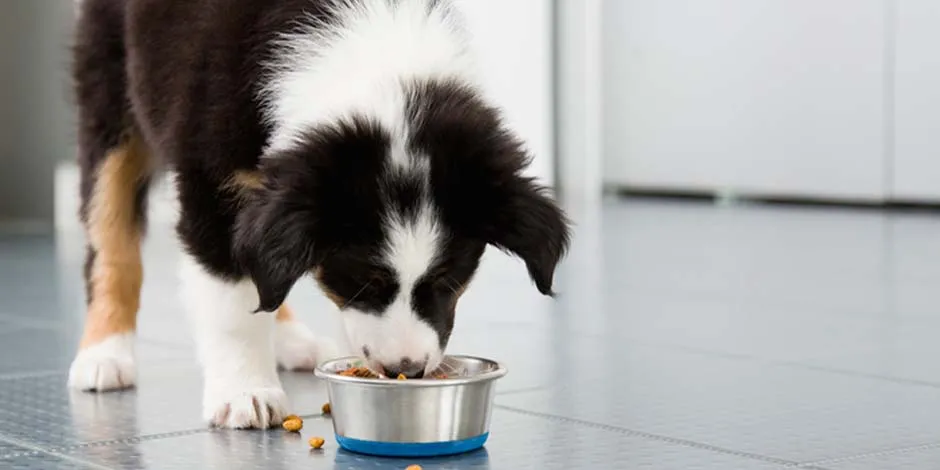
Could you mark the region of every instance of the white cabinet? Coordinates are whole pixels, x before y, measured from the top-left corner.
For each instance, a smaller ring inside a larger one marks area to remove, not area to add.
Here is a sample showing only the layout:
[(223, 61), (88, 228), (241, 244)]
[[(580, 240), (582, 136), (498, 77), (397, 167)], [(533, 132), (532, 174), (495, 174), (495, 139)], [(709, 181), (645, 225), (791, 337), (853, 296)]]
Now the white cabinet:
[(885, 7), (884, 0), (606, 0), (604, 25), (605, 175), (607, 184), (645, 189), (735, 191), (746, 194), (872, 200), (882, 199), (887, 191), (884, 167)]
[(940, 0), (904, 0), (897, 2), (896, 67), (894, 82), (895, 121), (895, 144), (891, 170), (892, 176), (891, 196), (898, 200), (940, 202)]

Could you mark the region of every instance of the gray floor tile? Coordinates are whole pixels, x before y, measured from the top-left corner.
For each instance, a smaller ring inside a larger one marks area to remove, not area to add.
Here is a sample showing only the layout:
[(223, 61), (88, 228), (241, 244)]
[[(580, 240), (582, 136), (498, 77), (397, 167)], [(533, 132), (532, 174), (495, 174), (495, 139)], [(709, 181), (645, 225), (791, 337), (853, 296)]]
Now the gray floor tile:
[(60, 457), (39, 452), (13, 456), (6, 459), (0, 459), (0, 468), (7, 470), (47, 470), (51, 469), (64, 470), (71, 470), (75, 469), (88, 470), (103, 469), (107, 470), (107, 467), (102, 467), (97, 465), (79, 461), (71, 460)]
[[(129, 391), (98, 394), (69, 391), (65, 387), (65, 375), (0, 379), (0, 436), (6, 435), (22, 442), (40, 446), (68, 446), (182, 431), (206, 429), (201, 417), (201, 379), (197, 369), (192, 365), (178, 364), (163, 364), (140, 369), (138, 388)], [(293, 405), (293, 412), (301, 415), (318, 414), (321, 407), (327, 400), (324, 385), (310, 374), (283, 373), (282, 381)]]
[[(80, 329), (23, 327), (7, 332), (0, 332), (0, 345), (11, 354), (0, 354), (0, 376), (19, 373), (42, 371), (67, 371), (76, 352), (81, 333)], [(155, 344), (145, 341), (139, 341), (136, 347), (140, 367), (168, 362), (193, 362), (191, 351), (182, 349)]]
[(934, 443), (922, 447), (889, 452), (836, 462), (827, 463), (825, 467), (835, 470), (924, 470), (940, 468), (940, 444)]
[[(76, 450), (74, 455), (109, 467), (154, 469), (185, 468), (216, 469), (242, 468), (247, 469), (378, 469), (401, 470), (415, 462), (426, 469), (517, 469), (628, 468), (689, 470), (704, 469), (740, 469), (769, 470), (782, 467), (774, 463), (640, 439), (605, 430), (506, 412), (497, 411), (494, 418), (491, 440), (483, 451), (444, 459), (380, 459), (360, 456), (337, 450), (330, 423), (322, 419), (307, 419), (301, 435), (293, 435), (279, 431), (257, 432), (234, 432), (216, 431)], [(323, 451), (309, 451), (306, 439), (315, 435), (326, 437), (328, 442)]]
[(99, 469), (103, 467), (91, 462), (86, 462), (76, 457), (59, 454), (54, 454), (35, 449), (20, 446), (4, 442), (0, 435), (0, 468), (7, 470), (33, 470), (58, 469), (68, 470), (75, 469)]
[[(607, 308), (580, 310), (580, 316), (565, 326), (574, 334), (583, 334), (599, 337), (614, 337), (640, 344), (667, 346), (678, 349), (693, 350), (774, 363), (795, 363), (817, 368), (827, 368), (912, 381), (930, 382), (940, 387), (940, 363), (931, 359), (940, 351), (933, 333), (940, 330), (940, 319), (921, 317), (900, 318), (890, 312), (876, 311), (849, 313), (807, 308), (801, 309), (782, 306), (754, 306), (731, 299), (700, 299), (625, 290), (607, 292), (604, 298)], [(560, 299), (559, 311), (575, 310), (578, 300)]]
[[(672, 437), (723, 448), (799, 462), (834, 458), (919, 444), (940, 436), (940, 390), (790, 367), (766, 366), (729, 359), (640, 347), (628, 348), (610, 341), (607, 352), (602, 345), (589, 349), (578, 343), (571, 344), (572, 350), (558, 355), (566, 360), (564, 367), (575, 368), (583, 364), (593, 364), (570, 379), (561, 380), (551, 389), (496, 397), (497, 403), (515, 408), (611, 425), (655, 435)], [(619, 359), (608, 367), (597, 367), (610, 357), (615, 353)]]
[(12, 334), (19, 331), (30, 328), (25, 324), (18, 322), (4, 319), (0, 317), (0, 338), (4, 337), (5, 335)]
[[(556, 278), (557, 299), (542, 298), (532, 287), (522, 263), (490, 249), (475, 281), (462, 299), (450, 351), (493, 357), (511, 369), (498, 386), (500, 407), (487, 453), (428, 463), (424, 468), (775, 468), (790, 461), (819, 462), (825, 468), (935, 468), (940, 431), (940, 341), (940, 288), (940, 218), (930, 215), (752, 206), (720, 207), (696, 203), (609, 202), (596, 218), (577, 213), (576, 242)], [(135, 468), (228, 468), (240, 458), (257, 467), (403, 468), (406, 462), (371, 459), (328, 451), (313, 455), (281, 433), (208, 432), (200, 420), (201, 383), (177, 294), (177, 247), (170, 227), (152, 227), (144, 248), (145, 278), (139, 326), (140, 385), (135, 391), (98, 395), (69, 393), (64, 378), (80, 334), (84, 308), (81, 269), (85, 251), (80, 233), (49, 237), (0, 236), (0, 444), (0, 454), (15, 455), (21, 468)], [(341, 317), (310, 281), (302, 281), (289, 298), (295, 312), (318, 333), (342, 340)], [(315, 415), (326, 397), (322, 386), (308, 374), (282, 374), (297, 413)], [(329, 423), (308, 419), (308, 431), (329, 434)], [(68, 453), (68, 458), (37, 452), (36, 448)]]
[(28, 451), (28, 449), (9, 443), (0, 440), (0, 459), (6, 458), (12, 454), (19, 454)]
[(894, 216), (876, 212), (764, 207), (720, 208), (682, 204), (617, 204), (605, 208), (599, 245), (603, 253), (598, 259), (607, 278), (619, 286), (692, 295), (706, 295), (748, 303), (755, 306), (785, 305), (859, 312), (893, 307), (897, 286), (935, 282), (940, 275), (929, 261), (938, 257), (937, 247), (929, 243), (929, 234), (940, 227), (940, 220), (933, 216)]

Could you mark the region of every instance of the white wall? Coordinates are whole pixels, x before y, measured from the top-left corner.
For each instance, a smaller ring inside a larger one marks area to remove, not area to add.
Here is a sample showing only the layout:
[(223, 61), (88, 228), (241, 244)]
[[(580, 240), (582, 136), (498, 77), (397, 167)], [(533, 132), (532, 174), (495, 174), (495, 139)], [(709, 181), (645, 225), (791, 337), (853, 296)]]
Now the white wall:
[[(722, 191), (781, 196), (795, 195), (836, 199), (880, 200), (887, 194), (889, 183), (886, 171), (886, 64), (886, 0), (609, 0), (605, 2), (605, 174), (609, 184), (639, 188)], [(931, 52), (934, 41), (920, 52), (922, 56)]]
[[(454, 0), (462, 12), (474, 36), (474, 45), (480, 64), (485, 90), (503, 110), (510, 125), (526, 142), (535, 157), (528, 174), (541, 178), (546, 184), (554, 184), (555, 174), (553, 125), (552, 34), (552, 0)], [(78, 176), (76, 169), (72, 164), (64, 164), (56, 172), (56, 226), (60, 229), (77, 229), (76, 221)], [(175, 218), (174, 196), (169, 186), (164, 182), (154, 189), (151, 211), (153, 223), (168, 223)]]
[(525, 140), (535, 157), (529, 174), (542, 178), (548, 184), (554, 184), (554, 162), (552, 53), (552, 0), (454, 0), (464, 15), (474, 37), (474, 45), (477, 52), (486, 89), (498, 105), (502, 107), (511, 125)]

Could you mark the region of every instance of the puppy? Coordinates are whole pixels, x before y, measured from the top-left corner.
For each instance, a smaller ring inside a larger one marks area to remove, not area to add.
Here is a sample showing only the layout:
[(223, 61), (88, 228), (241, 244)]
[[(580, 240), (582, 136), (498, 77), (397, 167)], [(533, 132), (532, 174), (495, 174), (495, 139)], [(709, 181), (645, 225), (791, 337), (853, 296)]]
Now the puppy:
[(88, 306), (84, 335), (70, 371), (71, 388), (105, 391), (135, 384), (134, 336), (142, 277), (140, 242), (144, 233), (147, 189), (156, 169), (167, 168), (174, 173), (181, 211), (177, 231), (186, 253), (181, 272), (182, 301), (193, 329), (204, 378), (204, 417), (212, 426), (261, 429), (279, 423), (288, 406), (275, 368), (310, 369), (330, 354), (328, 343), (294, 320), (284, 301), (295, 282), (309, 273), (340, 310), (350, 344), (376, 368), (391, 376), (420, 377), (439, 365), (454, 324), (456, 306), (489, 243), (523, 259), (538, 292), (551, 295), (554, 269), (568, 246), (569, 230), (565, 216), (542, 187), (522, 174), (530, 157), (480, 90), (465, 34), (455, 10), (444, 0), (84, 0), (80, 6), (74, 53), (74, 76), (79, 115), (82, 217), (88, 236), (86, 278)]

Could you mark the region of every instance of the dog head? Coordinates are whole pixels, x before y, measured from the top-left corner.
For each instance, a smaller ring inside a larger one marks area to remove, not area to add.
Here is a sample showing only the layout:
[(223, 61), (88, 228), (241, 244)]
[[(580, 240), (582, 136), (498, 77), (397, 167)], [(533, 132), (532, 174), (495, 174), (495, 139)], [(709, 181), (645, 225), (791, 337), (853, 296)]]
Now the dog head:
[(384, 369), (387, 375), (418, 377), (438, 366), (453, 329), (457, 302), (471, 280), (487, 244), (522, 258), (538, 291), (551, 296), (555, 268), (568, 246), (569, 233), (566, 218), (544, 189), (522, 173), (530, 160), (520, 142), (505, 128), (497, 111), (485, 104), (474, 89), (453, 83), (409, 84), (401, 122), (391, 126), (365, 116), (353, 116), (309, 130), (292, 148), (264, 158), (261, 165), (262, 184), (239, 215), (235, 237), (236, 254), (258, 288), (261, 311), (275, 311), (299, 278), (309, 272), (341, 310), (349, 340), (375, 367)]

